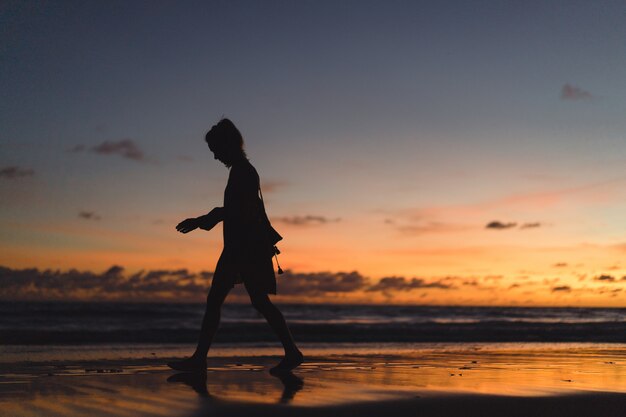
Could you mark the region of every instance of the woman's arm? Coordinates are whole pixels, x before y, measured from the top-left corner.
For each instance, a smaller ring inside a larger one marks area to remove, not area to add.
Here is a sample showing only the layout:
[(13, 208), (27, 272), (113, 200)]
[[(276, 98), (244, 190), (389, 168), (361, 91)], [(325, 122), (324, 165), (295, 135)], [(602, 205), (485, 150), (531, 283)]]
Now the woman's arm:
[(179, 223), (176, 227), (177, 230), (182, 233), (187, 233), (196, 229), (196, 228), (200, 228), (204, 230), (210, 230), (221, 221), (223, 221), (224, 215), (224, 207), (216, 207), (207, 214), (196, 218), (189, 218)]
[(214, 227), (220, 222), (224, 219), (224, 207), (216, 207), (207, 214), (199, 217), (197, 219), (199, 223), (198, 227), (204, 230), (210, 230)]

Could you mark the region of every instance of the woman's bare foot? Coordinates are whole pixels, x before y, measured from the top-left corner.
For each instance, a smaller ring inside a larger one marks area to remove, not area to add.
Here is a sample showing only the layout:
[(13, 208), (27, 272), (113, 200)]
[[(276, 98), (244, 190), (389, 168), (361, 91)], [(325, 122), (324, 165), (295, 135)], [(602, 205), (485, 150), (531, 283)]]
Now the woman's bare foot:
[(286, 354), (284, 358), (274, 367), (270, 369), (270, 373), (274, 374), (277, 373), (288, 372), (294, 369), (304, 362), (304, 358), (303, 354), (299, 351), (293, 352), (295, 353)]
[(192, 356), (192, 357), (179, 361), (175, 361), (167, 363), (169, 367), (175, 370), (183, 372), (206, 372), (207, 365), (206, 358), (202, 359), (197, 357)]

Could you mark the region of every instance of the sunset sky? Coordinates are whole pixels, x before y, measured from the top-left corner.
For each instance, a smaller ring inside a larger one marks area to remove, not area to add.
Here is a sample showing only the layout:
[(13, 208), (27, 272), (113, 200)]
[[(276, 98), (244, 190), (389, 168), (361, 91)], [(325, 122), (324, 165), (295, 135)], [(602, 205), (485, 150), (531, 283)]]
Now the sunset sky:
[(213, 158), (204, 141), (204, 133), (223, 116), (231, 118), (244, 134), (248, 156), (261, 176), (267, 210), (276, 229), (284, 236), (280, 261), (287, 273), (278, 280), (279, 301), (388, 302), (429, 304), (626, 306), (626, 7), (623, 1), (457, 1), (170, 1), (74, 1), (55, 2), (5, 1), (0, 4), (0, 267), (0, 299), (91, 298), (131, 299), (170, 298), (202, 300), (221, 247), (221, 228), (181, 235), (173, 227), (180, 221), (221, 206), (228, 170)]

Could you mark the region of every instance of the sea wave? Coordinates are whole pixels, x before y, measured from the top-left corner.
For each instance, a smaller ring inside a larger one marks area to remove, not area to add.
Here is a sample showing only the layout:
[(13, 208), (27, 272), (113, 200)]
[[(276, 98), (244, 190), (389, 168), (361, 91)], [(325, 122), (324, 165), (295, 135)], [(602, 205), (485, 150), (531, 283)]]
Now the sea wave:
[[(370, 342), (591, 342), (626, 343), (626, 309), (485, 307), (323, 305), (289, 304), (280, 306), (297, 340), (307, 342), (353, 343)], [(193, 343), (197, 339), (204, 308), (201, 304), (152, 303), (31, 303), (0, 303), (0, 345), (85, 344), (124, 343)], [(228, 304), (223, 307), (222, 322), (215, 343), (244, 342), (270, 342), (276, 339), (260, 315), (248, 305)]]

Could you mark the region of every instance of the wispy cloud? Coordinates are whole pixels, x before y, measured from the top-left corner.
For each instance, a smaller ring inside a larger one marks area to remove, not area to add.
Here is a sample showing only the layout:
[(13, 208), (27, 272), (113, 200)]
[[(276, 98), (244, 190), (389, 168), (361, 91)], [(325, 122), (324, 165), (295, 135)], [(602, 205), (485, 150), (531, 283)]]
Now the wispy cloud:
[(303, 273), (297, 273), (287, 269), (281, 277), (280, 288), (280, 293), (286, 295), (319, 295), (337, 293), (348, 293), (362, 290), (369, 285), (370, 279), (362, 275), (356, 271), (348, 272), (325, 272)]
[(86, 149), (85, 145), (79, 144), (69, 149), (69, 152), (76, 153), (85, 151)]
[(9, 166), (4, 168), (0, 169), (0, 178), (10, 179), (10, 180), (19, 178), (30, 177), (34, 175), (34, 169), (23, 168), (16, 166)]
[(530, 223), (523, 223), (520, 227), (520, 229), (526, 229), (537, 228), (542, 227), (543, 224), (539, 222), (532, 222)]
[(542, 226), (543, 224), (538, 222), (528, 223), (523, 223), (517, 226), (518, 222), (502, 222), (497, 220), (493, 220), (495, 221), (490, 222), (485, 225), (485, 229), (494, 229), (499, 230), (512, 229), (517, 228), (521, 230), (532, 229), (536, 229)]
[(404, 277), (395, 277), (387, 277), (381, 278), (379, 282), (367, 288), (367, 291), (380, 291), (384, 292), (395, 291), (409, 291), (415, 289), (431, 288), (444, 289), (448, 289), (455, 288), (450, 284), (439, 281), (434, 281), (428, 282), (420, 278), (416, 278), (408, 279)]
[[(404, 234), (413, 235), (417, 235), (433, 233), (461, 232), (470, 229), (470, 227), (465, 225), (432, 221), (421, 224), (408, 224), (395, 226), (397, 230)], [(387, 224), (395, 225), (395, 221), (388, 220), (384, 222)]]
[[(491, 229), (502, 230), (516, 228), (519, 224), (516, 222), (510, 222), (492, 221), (487, 224), (484, 228)], [(528, 223), (523, 223), (517, 228), (523, 230), (528, 229), (532, 229), (541, 227), (543, 223), (537, 222), (532, 222)]]
[(288, 182), (284, 181), (274, 181), (268, 180), (270, 181), (264, 181), (261, 183), (261, 187), (264, 192), (269, 193), (275, 192), (275, 191), (288, 185)]
[(82, 152), (87, 150), (102, 155), (118, 155), (131, 160), (140, 161), (144, 160), (145, 156), (143, 152), (135, 142), (131, 139), (123, 139), (118, 141), (105, 141), (99, 144), (89, 148), (81, 144), (77, 145), (70, 149), (70, 152)]
[[(426, 219), (434, 223), (441, 223), (452, 222), (457, 219), (479, 219), (492, 216), (497, 217), (498, 213), (523, 210), (528, 214), (539, 215), (544, 214), (548, 210), (554, 210), (576, 204), (593, 205), (599, 202), (606, 203), (608, 199), (616, 199), (620, 194), (614, 191), (622, 190), (626, 181), (626, 176), (620, 176), (601, 181), (563, 188), (530, 193), (519, 193), (469, 204), (438, 205), (417, 207), (391, 211), (380, 210), (386, 217), (386, 224), (402, 224), (402, 222), (422, 222)], [(526, 225), (525, 230), (548, 225), (542, 221), (522, 223)], [(615, 248), (626, 251), (626, 243)], [(499, 221), (504, 224), (513, 223), (512, 221), (505, 222)]]
[(554, 292), (570, 292), (572, 287), (565, 285), (562, 286), (557, 286), (553, 287), (551, 291)]
[(317, 215), (307, 215), (303, 216), (299, 216), (281, 217), (274, 218), (271, 220), (278, 222), (284, 223), (290, 225), (300, 226), (317, 225), (325, 224), (330, 223), (336, 223), (342, 220), (339, 218), (330, 218), (325, 216)]
[(484, 228), (491, 229), (501, 230), (513, 228), (517, 226), (517, 223), (513, 222), (508, 222), (494, 221), (490, 221)]
[(135, 143), (132, 139), (124, 139), (119, 141), (106, 141), (92, 148), (93, 151), (99, 154), (108, 155), (119, 155), (129, 159), (140, 161), (144, 159), (144, 154)]
[(607, 282), (615, 282), (616, 280), (616, 278), (610, 275), (603, 274), (594, 278), (594, 280), (598, 281)]
[(568, 83), (567, 83), (562, 86), (561, 91), (561, 100), (574, 101), (585, 100), (589, 99), (593, 97), (591, 93), (578, 87)]
[(82, 219), (89, 220), (100, 220), (101, 218), (102, 217), (92, 211), (81, 211), (78, 213), (78, 217)]

